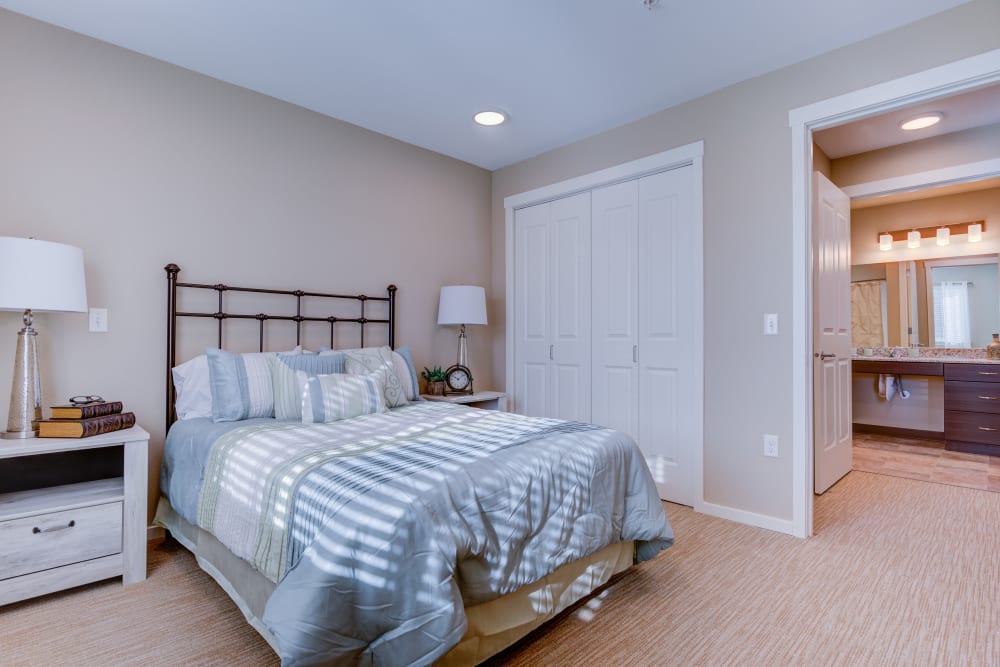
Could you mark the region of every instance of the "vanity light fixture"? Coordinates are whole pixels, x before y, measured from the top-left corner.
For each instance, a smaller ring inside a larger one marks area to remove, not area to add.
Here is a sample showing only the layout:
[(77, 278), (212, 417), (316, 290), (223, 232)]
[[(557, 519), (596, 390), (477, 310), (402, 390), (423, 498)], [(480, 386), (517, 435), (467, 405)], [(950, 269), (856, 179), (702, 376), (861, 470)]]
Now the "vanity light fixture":
[(937, 124), (942, 120), (943, 114), (939, 112), (933, 112), (929, 113), (925, 113), (907, 120), (900, 124), (900, 128), (907, 131), (919, 130), (927, 128)]
[(952, 237), (966, 235), (969, 243), (976, 243), (982, 241), (982, 235), (985, 230), (985, 221), (981, 220), (964, 223), (951, 224), (929, 227), (916, 228), (908, 231), (904, 230), (880, 232), (876, 235), (880, 251), (888, 251), (893, 249), (894, 243), (906, 241), (907, 248), (919, 248), (923, 238), (935, 238), (937, 246), (945, 246), (950, 244)]
[(500, 111), (494, 110), (485, 110), (475, 114), (474, 121), (478, 124), (484, 126), (496, 126), (504, 123), (507, 119), (506, 114)]

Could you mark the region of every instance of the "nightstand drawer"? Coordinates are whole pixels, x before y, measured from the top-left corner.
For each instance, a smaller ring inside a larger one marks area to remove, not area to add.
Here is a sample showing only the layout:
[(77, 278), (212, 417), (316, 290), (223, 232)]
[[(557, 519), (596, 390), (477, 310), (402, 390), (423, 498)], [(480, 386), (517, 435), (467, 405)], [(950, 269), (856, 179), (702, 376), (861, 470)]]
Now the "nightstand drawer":
[(0, 522), (0, 544), (4, 548), (0, 560), (0, 580), (122, 552), (122, 532), (123, 518), (121, 501), (31, 516)]

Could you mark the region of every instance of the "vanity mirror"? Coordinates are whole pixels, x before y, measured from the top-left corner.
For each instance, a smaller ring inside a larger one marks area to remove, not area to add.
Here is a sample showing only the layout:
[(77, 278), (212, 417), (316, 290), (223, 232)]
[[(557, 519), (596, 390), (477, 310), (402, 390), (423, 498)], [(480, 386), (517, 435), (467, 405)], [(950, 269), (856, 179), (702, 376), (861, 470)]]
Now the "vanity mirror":
[(855, 347), (918, 346), (949, 348), (985, 348), (992, 340), (992, 334), (1000, 331), (1000, 271), (997, 254), (860, 265), (851, 266), (852, 342)]

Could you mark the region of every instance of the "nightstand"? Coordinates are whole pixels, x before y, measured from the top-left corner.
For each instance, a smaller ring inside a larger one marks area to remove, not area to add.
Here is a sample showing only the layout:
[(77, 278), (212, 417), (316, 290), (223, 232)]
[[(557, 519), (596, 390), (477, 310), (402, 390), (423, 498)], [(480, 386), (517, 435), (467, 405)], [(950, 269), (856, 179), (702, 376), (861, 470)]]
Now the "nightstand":
[(501, 411), (506, 412), (506, 394), (503, 392), (491, 391), (481, 391), (470, 394), (444, 395), (421, 395), (425, 400), (470, 405), (468, 406), (484, 409)]
[(148, 445), (149, 434), (139, 426), (128, 429), (80, 439), (36, 438), (20, 440), (0, 440), (0, 479), (5, 467), (16, 471), (15, 463), (42, 464), (33, 466), (44, 470), (49, 461), (55, 462), (58, 456), (93, 456), (101, 449), (121, 447), (121, 475), (55, 486), (37, 485), (31, 488), (0, 493), (0, 605), (6, 604), (121, 575), (124, 586), (146, 579), (146, 544)]

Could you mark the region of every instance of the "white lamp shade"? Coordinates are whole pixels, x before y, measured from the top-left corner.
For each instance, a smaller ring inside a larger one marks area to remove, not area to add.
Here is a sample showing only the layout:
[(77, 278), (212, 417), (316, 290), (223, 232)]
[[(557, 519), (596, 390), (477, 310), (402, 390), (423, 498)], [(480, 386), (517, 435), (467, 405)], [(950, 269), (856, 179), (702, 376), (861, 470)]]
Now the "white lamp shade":
[(907, 248), (919, 248), (921, 244), (921, 236), (920, 231), (910, 231), (907, 235)]
[(485, 291), (484, 287), (459, 285), (460, 286), (442, 286), (440, 293), (438, 320), (438, 325), (454, 325), (458, 324), (473, 325), (486, 325), (487, 321)]
[(967, 241), (973, 243), (982, 241), (982, 225), (977, 223), (978, 224), (970, 224), (968, 227), (968, 236)]
[(891, 234), (881, 234), (879, 237), (879, 246), (880, 250), (884, 251), (888, 251), (892, 250), (893, 246), (893, 238)]
[(23, 311), (87, 312), (87, 304), (83, 254), (80, 248), (63, 244), (38, 240), (12, 237), (0, 237), (0, 310)]
[(950, 241), (950, 231), (948, 227), (937, 228), (936, 235), (936, 245), (941, 246), (949, 245)]

